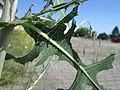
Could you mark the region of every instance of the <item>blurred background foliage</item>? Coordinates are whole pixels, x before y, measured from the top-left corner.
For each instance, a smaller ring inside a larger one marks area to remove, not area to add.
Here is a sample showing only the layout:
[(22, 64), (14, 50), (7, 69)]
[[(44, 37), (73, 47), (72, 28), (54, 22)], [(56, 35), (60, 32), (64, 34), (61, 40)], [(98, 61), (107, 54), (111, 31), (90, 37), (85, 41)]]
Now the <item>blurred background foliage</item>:
[(109, 35), (104, 32), (105, 33), (100, 33), (97, 37), (97, 39), (106, 40), (110, 39), (109, 38)]
[[(17, 57), (23, 56), (27, 54), (32, 48), (34, 45), (34, 41), (24, 30), (21, 26), (17, 26), (13, 32), (11, 34), (8, 47), (7, 50), (7, 52)], [(22, 76), (22, 77), (26, 75), (27, 73), (26, 67), (20, 64), (15, 62), (16, 61), (10, 60), (6, 61), (5, 61), (2, 74), (2, 78), (0, 80), (0, 85), (2, 86), (10, 84), (17, 84), (19, 81), (17, 78), (21, 76)]]
[(83, 28), (79, 28), (75, 31), (77, 32), (74, 32), (73, 36), (78, 37), (79, 37), (92, 38), (94, 33), (96, 33), (96, 32), (89, 29), (85, 27), (81, 27)]
[(25, 67), (26, 66), (24, 66), (21, 64), (17, 63), (12, 60), (7, 60), (9, 61), (5, 61), (2, 73), (2, 76), (0, 80), (0, 85), (2, 86), (12, 84), (18, 84), (16, 83), (20, 81), (16, 79), (20, 76), (25, 76), (26, 75), (26, 71), (27, 71)]

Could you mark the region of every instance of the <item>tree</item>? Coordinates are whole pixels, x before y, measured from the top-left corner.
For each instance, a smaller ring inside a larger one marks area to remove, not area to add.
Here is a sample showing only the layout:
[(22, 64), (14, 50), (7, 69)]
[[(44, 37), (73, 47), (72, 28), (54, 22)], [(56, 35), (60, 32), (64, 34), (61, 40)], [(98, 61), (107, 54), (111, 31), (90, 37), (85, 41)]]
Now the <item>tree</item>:
[(116, 26), (113, 30), (111, 35), (110, 36), (112, 42), (120, 42), (120, 35), (119, 28)]
[(113, 36), (118, 36), (120, 33), (119, 34), (119, 29), (117, 25), (113, 30), (112, 33)]
[(104, 32), (105, 33), (100, 33), (97, 37), (97, 39), (108, 40), (109, 36), (110, 35), (108, 35)]

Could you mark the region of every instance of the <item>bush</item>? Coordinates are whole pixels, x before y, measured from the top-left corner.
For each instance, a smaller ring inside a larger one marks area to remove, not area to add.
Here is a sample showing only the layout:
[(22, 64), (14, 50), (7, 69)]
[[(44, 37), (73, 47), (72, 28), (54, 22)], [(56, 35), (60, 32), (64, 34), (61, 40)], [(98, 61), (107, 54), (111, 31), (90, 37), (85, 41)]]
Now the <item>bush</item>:
[(78, 28), (78, 29), (74, 34), (73, 36), (80, 37), (78, 36), (83, 37), (90, 37), (91, 35), (91, 30), (90, 30), (87, 28)]
[[(32, 48), (34, 44), (34, 40), (23, 30), (22, 31), (20, 27), (18, 28), (16, 29), (18, 30), (14, 30), (11, 34), (9, 42), (9, 45), (7, 49), (7, 52), (17, 57), (26, 55)], [(18, 76), (24, 76), (22, 75), (26, 74), (26, 68), (22, 65), (13, 61), (14, 60), (8, 60), (10, 61), (5, 61), (2, 74), (2, 78), (0, 80), (0, 84), (1, 86), (9, 84), (16, 84), (18, 82), (16, 78), (20, 77)]]
[(26, 73), (26, 68), (22, 65), (13, 61), (14, 60), (8, 60), (10, 61), (5, 61), (3, 69), (2, 74), (0, 81), (0, 85), (3, 86), (9, 84), (16, 84), (18, 82), (17, 79), (19, 76), (24, 76)]

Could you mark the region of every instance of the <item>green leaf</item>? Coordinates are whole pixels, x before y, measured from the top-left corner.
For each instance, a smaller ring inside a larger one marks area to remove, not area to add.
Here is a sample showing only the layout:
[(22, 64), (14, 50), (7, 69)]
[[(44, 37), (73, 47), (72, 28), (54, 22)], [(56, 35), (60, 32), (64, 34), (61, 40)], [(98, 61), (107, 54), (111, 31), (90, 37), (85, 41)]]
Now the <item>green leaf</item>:
[(42, 50), (43, 48), (44, 50), (45, 44), (46, 43), (42, 43), (39, 45), (40, 44), (36, 44), (30, 52), (26, 55), (22, 57), (16, 58), (15, 57), (15, 61), (20, 63), (23, 64), (24, 64), (31, 61), (31, 62), (36, 58), (37, 58), (40, 53)]
[[(51, 55), (51, 56), (57, 53), (57, 50), (52, 48), (54, 48), (50, 43), (48, 46), (48, 43), (42, 36), (35, 32), (31, 29), (24, 27), (26, 31), (29, 35), (35, 39), (36, 43), (32, 50), (26, 55), (22, 57), (16, 58), (13, 56), (9, 54), (7, 54), (6, 59), (6, 60), (11, 59), (13, 59), (18, 62), (22, 64), (24, 64), (30, 61), (32, 61), (38, 56), (41, 51), (44, 57), (42, 57), (42, 59), (35, 65), (38, 65), (44, 63), (45, 60)], [(63, 38), (63, 34), (64, 36), (63, 31), (64, 31), (66, 27), (65, 27), (64, 23), (69, 22), (73, 17), (77, 15), (77, 10), (75, 7), (74, 10), (69, 14), (55, 26), (52, 28), (50, 29), (53, 30), (49, 32), (49, 29), (51, 28), (46, 27), (41, 21), (37, 22), (33, 22), (34, 25), (35, 23), (35, 26), (39, 28), (44, 31), (44, 32), (50, 34), (48, 35), (52, 37), (54, 38), (52, 39), (60, 39), (60, 37)], [(27, 22), (24, 20), (22, 20), (22, 23)], [(11, 22), (7, 22), (6, 24), (11, 24)], [(21, 22), (17, 22), (17, 24), (22, 24), (21, 23)], [(62, 31), (60, 27), (60, 25), (63, 29)], [(72, 28), (69, 30), (73, 32)], [(15, 22), (12, 22), (14, 26), (15, 25), (17, 25), (13, 23)], [(53, 36), (55, 35), (57, 37), (53, 37)], [(74, 28), (73, 29), (76, 27), (74, 25)], [(67, 34), (66, 36), (68, 37)], [(48, 48), (45, 47), (47, 46)], [(47, 50), (47, 54), (46, 52)], [(45, 42), (42, 42), (43, 41)]]
[(42, 54), (42, 58), (37, 62), (35, 66), (41, 65), (42, 64), (46, 61), (49, 56), (52, 56), (58, 53), (58, 49), (57, 51), (56, 48), (51, 45), (46, 45), (41, 53)]
[[(114, 60), (114, 54), (113, 54), (109, 56), (103, 60), (94, 64), (89, 65), (85, 67), (85, 69), (90, 76), (95, 82), (97, 85), (98, 86), (99, 86), (100, 90), (104, 90), (103, 87), (104, 86), (99, 85), (97, 79), (96, 78), (97, 74), (101, 71), (103, 70), (107, 70), (112, 68), (112, 64)], [(92, 83), (91, 82), (86, 76), (84, 73), (79, 70), (78, 69), (76, 76), (76, 80), (75, 78), (74, 82), (70, 88), (70, 90), (86, 90), (86, 86), (89, 85), (93, 87), (93, 90), (98, 90), (98, 88)]]
[(45, 5), (43, 10), (46, 10), (49, 6), (50, 5), (52, 4), (53, 6), (53, 4), (52, 0), (43, 0), (48, 2), (47, 3), (46, 5)]
[[(69, 40), (68, 42), (69, 37), (68, 39), (65, 38), (67, 34), (59, 38), (60, 40), (60, 42), (56, 36), (57, 39), (57, 40), (58, 41), (54, 42), (56, 40), (54, 37), (53, 40), (50, 38), (46, 36), (47, 35), (43, 33), (43, 35), (41, 31), (40, 33), (38, 29), (34, 27), (33, 28), (35, 28), (36, 31), (43, 36), (49, 41), (54, 45), (52, 46), (56, 45), (55, 46), (59, 51), (60, 49), (59, 54), (57, 54), (60, 58), (61, 60), (61, 56), (63, 60), (68, 61), (71, 65), (75, 67), (78, 72), (76, 76), (76, 78), (79, 78), (74, 81), (79, 83), (80, 87), (76, 86), (72, 88), (75, 88), (70, 90), (78, 90), (78, 88), (82, 90), (85, 90), (86, 85), (89, 85), (90, 82), (91, 86), (93, 86), (94, 90), (96, 87), (96, 89), (103, 90), (103, 87), (98, 84), (96, 79), (95, 79), (93, 75), (95, 75), (98, 73), (93, 71), (96, 71), (93, 69), (96, 68), (98, 65), (95, 67), (93, 67), (91, 64), (92, 68), (90, 66), (86, 66), (82, 64), (80, 59), (76, 53), (75, 53), (73, 49), (71, 49), (71, 45)], [(89, 67), (91, 68), (91, 71), (86, 69)], [(29, 25), (31, 29), (32, 27), (33, 26), (31, 26)], [(74, 84), (73, 85), (73, 86), (76, 85), (78, 84)], [(28, 24), (23, 24), (26, 25)], [(68, 52), (69, 50), (69, 54)], [(81, 84), (82, 82), (82, 86)], [(69, 46), (66, 46), (67, 45)]]
[(48, 15), (47, 17), (39, 16), (40, 20), (48, 27), (51, 28), (55, 25), (56, 21), (52, 19), (53, 18)]
[[(40, 36), (42, 35), (40, 35), (36, 32), (28, 27), (24, 27), (25, 31), (33, 38), (34, 38), (35, 42), (40, 42), (41, 39), (41, 42), (44, 38)], [(47, 33), (49, 29), (50, 31), (50, 28), (45, 25), (42, 21), (37, 22), (39, 21), (36, 22), (29, 22), (31, 23), (36, 27), (40, 29), (44, 32)]]
[(41, 44), (38, 43), (36, 44), (35, 45), (31, 51), (26, 55), (22, 57), (18, 57), (18, 58), (15, 57), (10, 54), (7, 53), (6, 58), (6, 60), (13, 59), (17, 62), (23, 64), (23, 65), (28, 62), (32, 62), (35, 58), (37, 58), (40, 53), (42, 50), (42, 48), (43, 50), (46, 44), (45, 43), (41, 43)]
[[(40, 35), (31, 29), (30, 29), (26, 27), (25, 28), (26, 32), (35, 39), (36, 43), (37, 42), (39, 41), (40, 42), (44, 41), (44, 44), (40, 44), (42, 45), (38, 46), (42, 48), (40, 49), (44, 48), (43, 50), (39, 51), (38, 50), (37, 48), (33, 49), (29, 54), (24, 57), (14, 59), (18, 62), (24, 64), (29, 61), (31, 61), (38, 56), (39, 53), (41, 52), (41, 53), (43, 56), (40, 61), (36, 64), (36, 66), (44, 63), (44, 62), (48, 57), (53, 55), (57, 53), (57, 50), (51, 45), (46, 43), (49, 43)], [(69, 22), (74, 16), (75, 15), (73, 14), (78, 15), (74, 13), (75, 14), (71, 13), (70, 14), (66, 16), (69, 18), (64, 17), (67, 19), (64, 19), (51, 29), (51, 31), (49, 32), (47, 31), (51, 28), (48, 28), (42, 23), (40, 22), (35, 23), (35, 26), (41, 29), (42, 30), (46, 30), (46, 31), (43, 32), (47, 32), (50, 34), (48, 35), (52, 37), (53, 35), (56, 36), (52, 38), (55, 39), (60, 39), (60, 36), (62, 39), (64, 35), (63, 31), (66, 29), (66, 25), (65, 27), (64, 22)], [(75, 24), (73, 29), (73, 27), (69, 30), (73, 32), (74, 30), (75, 26)], [(62, 26), (63, 29), (60, 28), (61, 24)], [(34, 57), (35, 52), (37, 55), (35, 56)], [(36, 51), (37, 49), (38, 52), (36, 53)], [(67, 35), (66, 35), (67, 37), (69, 36)], [(34, 53), (33, 55), (31, 54)], [(76, 8), (75, 10), (77, 10)], [(71, 30), (72, 28), (73, 30)], [(62, 22), (64, 23), (61, 23)]]
[[(37, 44), (38, 49), (33, 50), (31, 53), (26, 56), (25, 56), (21, 59), (22, 58), (17, 58), (15, 59), (16, 61), (21, 63), (25, 63), (29, 61), (31, 61), (36, 57), (39, 55), (37, 54), (41, 52), (43, 56), (42, 59), (37, 62), (36, 66), (42, 64), (51, 56), (55, 55), (59, 56), (59, 60), (64, 60), (70, 63), (77, 71), (76, 78), (73, 84), (70, 89), (71, 90), (85, 90), (85, 89), (87, 85), (91, 85), (93, 88), (93, 90), (103, 90), (103, 88), (102, 86), (98, 84), (96, 77), (96, 76), (100, 71), (112, 68), (112, 63), (114, 59), (114, 55), (109, 56), (109, 57), (102, 61), (98, 62), (94, 64), (88, 65), (87, 66), (83, 64), (81, 60), (77, 54), (73, 49), (71, 44), (70, 41), (71, 38), (73, 33), (76, 26), (76, 24), (73, 18), (77, 15), (78, 6), (76, 6), (72, 11), (59, 22), (52, 28), (45, 27), (47, 26), (40, 22), (34, 23), (36, 22), (26, 22), (22, 23), (22, 24), (26, 30), (27, 33), (35, 39), (35, 41)], [(72, 21), (73, 19), (71, 27), (67, 33), (65, 35), (64, 32), (66, 29), (66, 27), (64, 23), (68, 23), (71, 19)], [(33, 55), (33, 59), (32, 57)], [(39, 51), (36, 51), (37, 50)]]
[[(79, 58), (77, 54), (78, 53), (74, 53), (76, 52), (72, 49), (72, 46), (70, 42), (69, 42), (73, 33), (76, 26), (75, 22), (73, 21), (72, 27), (71, 27), (69, 31), (65, 36), (64, 33), (63, 33), (65, 29), (64, 27), (63, 30), (60, 28), (58, 28), (56, 32), (56, 29), (55, 32), (53, 31), (49, 33), (49, 37), (50, 35), (52, 37), (54, 33), (54, 35), (53, 40), (57, 40), (55, 41), (58, 42), (63, 48), (64, 46), (64, 50), (65, 48), (71, 55), (74, 54), (73, 56), (77, 58), (74, 58), (80, 62), (80, 60), (78, 60)], [(41, 52), (43, 56), (42, 59), (35, 65), (37, 66), (44, 63), (46, 59), (50, 56), (54, 55), (54, 54), (59, 56), (60, 57), (59, 60), (67, 59), (65, 60), (67, 60), (73, 65), (71, 61), (69, 61), (68, 57), (67, 57), (63, 54), (57, 49), (56, 48), (56, 47), (50, 44), (48, 44), (46, 48), (43, 48), (45, 49)], [(60, 26), (62, 27), (66, 26), (64, 25), (65, 26)]]
[[(60, 20), (66, 16), (66, 14), (65, 9), (61, 9), (63, 10), (60, 10)], [(54, 2), (54, 6), (59, 5), (65, 2), (63, 1), (65, 0), (55, 0)]]
[(17, 58), (12, 55), (8, 53), (6, 53), (5, 61), (6, 60), (13, 59)]
[[(73, 86), (74, 87), (70, 90), (78, 90), (78, 86), (76, 86), (78, 83), (80, 89), (84, 90), (86, 86), (87, 85), (91, 84), (91, 87), (92, 85), (94, 89), (97, 88), (95, 89), (103, 90), (103, 87), (100, 86), (97, 82), (97, 81), (93, 75), (96, 75), (99, 71), (100, 73), (99, 68), (95, 73), (95, 69), (93, 69), (98, 67), (96, 66), (99, 66), (100, 62), (96, 63), (97, 65), (93, 65), (87, 66), (83, 64), (81, 60), (78, 56), (76, 52), (72, 49), (72, 44), (71, 46), (70, 40), (72, 36), (74, 30), (76, 26), (75, 27), (74, 19), (72, 25), (72, 26), (68, 33), (66, 34), (64, 34), (65, 28), (66, 30), (64, 23), (66, 23), (70, 21), (73, 17), (77, 15), (77, 7), (75, 7), (71, 12), (56, 25), (52, 28), (50, 32), (46, 33), (42, 32), (40, 29), (35, 27), (36, 26), (31, 25), (28, 23), (23, 23), (22, 25), (30, 28), (34, 30), (38, 33), (43, 37), (44, 37), (45, 40), (40, 40), (40, 42), (45, 42), (47, 43), (48, 49), (49, 50), (54, 54), (58, 55), (60, 57), (59, 60), (61, 60), (61, 59), (66, 61), (70, 63), (73, 67), (75, 67), (78, 73), (77, 72), (76, 78), (73, 84)], [(49, 48), (50, 46), (55, 48), (57, 49), (56, 52), (59, 51), (58, 53), (54, 53), (52, 50), (52, 49), (50, 49), (49, 49)], [(49, 53), (44, 57), (46, 57), (43, 61), (43, 62), (38, 62), (37, 65), (38, 65), (44, 62), (46, 58), (48, 57), (50, 53)], [(77, 84), (74, 84), (75, 82), (76, 83), (77, 81)], [(109, 67), (104, 68), (106, 69)], [(90, 70), (88, 69), (91, 68)], [(81, 84), (82, 82), (82, 86)]]
[(20, 20), (18, 21), (10, 21), (8, 22), (0, 21), (0, 27), (14, 27), (25, 22), (27, 22), (27, 20)]
[[(64, 35), (64, 33), (63, 33), (66, 28), (67, 27), (63, 24), (69, 22), (73, 17), (77, 15), (77, 8), (78, 7), (74, 8), (72, 12), (69, 14), (52, 28), (49, 30), (49, 32), (47, 29), (49, 28), (44, 29), (44, 28), (42, 29), (46, 30), (46, 32), (47, 34), (47, 30), (48, 32), (48, 36), (52, 37), (52, 39), (58, 41), (56, 42), (61, 43), (61, 40), (64, 40), (65, 38), (69, 39), (66, 41), (69, 41), (73, 33), (76, 26), (74, 21), (74, 24), (73, 22), (71, 29), (70, 27), (70, 32), (68, 34)], [(39, 37), (39, 39), (37, 41), (35, 40), (37, 42), (40, 41), (38, 42), (42, 42), (46, 43), (46, 45), (43, 50), (42, 52), (41, 50), (41, 53), (43, 56), (39, 62), (37, 62), (36, 66), (44, 63), (46, 59), (50, 56), (54, 55), (54, 54), (58, 55), (59, 53), (58, 49), (57, 49), (47, 41), (44, 39), (43, 38), (40, 34)], [(36, 32), (31, 29), (30, 30), (31, 34), (30, 35), (35, 39), (36, 39), (36, 36), (38, 36), (38, 33), (33, 34), (33, 32)], [(42, 30), (41, 26), (45, 26), (40, 24), (42, 23), (37, 23), (38, 25), (35, 24), (35, 26)], [(71, 43), (68, 43), (68, 47), (69, 45)], [(71, 35), (69, 35), (70, 33)]]
[(66, 9), (65, 10), (71, 5), (75, 4), (75, 1), (69, 1), (71, 2), (63, 3), (53, 6), (50, 10), (53, 11), (58, 11), (62, 9)]
[(1, 22), (0, 20), (0, 27), (4, 27), (9, 25), (8, 24), (7, 22)]
[(89, 0), (74, 0), (72, 1), (76, 1), (77, 5), (78, 4), (82, 3)]

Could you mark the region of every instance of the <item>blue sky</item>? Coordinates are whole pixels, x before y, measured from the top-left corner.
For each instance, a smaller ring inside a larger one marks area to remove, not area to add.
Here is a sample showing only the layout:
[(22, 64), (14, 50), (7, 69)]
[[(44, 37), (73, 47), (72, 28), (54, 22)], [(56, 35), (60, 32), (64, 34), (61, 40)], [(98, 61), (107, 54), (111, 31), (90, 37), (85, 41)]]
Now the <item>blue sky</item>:
[[(120, 28), (120, 9), (119, 11), (120, 5), (120, 0), (90, 0), (88, 1), (83, 4), (79, 6), (79, 13), (78, 11), (79, 15), (76, 18), (77, 23), (78, 27), (80, 23), (81, 22), (85, 19), (88, 19), (90, 22), (93, 28), (93, 31), (97, 31), (98, 33), (107, 32), (105, 33), (110, 34), (114, 27), (117, 26)], [(31, 4), (36, 4), (36, 5), (32, 10), (34, 13), (38, 12), (42, 9), (46, 2), (42, 2), (45, 0), (19, 0), (18, 5), (18, 16), (21, 17), (25, 14)], [(87, 27), (88, 27), (88, 23), (86, 23), (82, 26)]]

